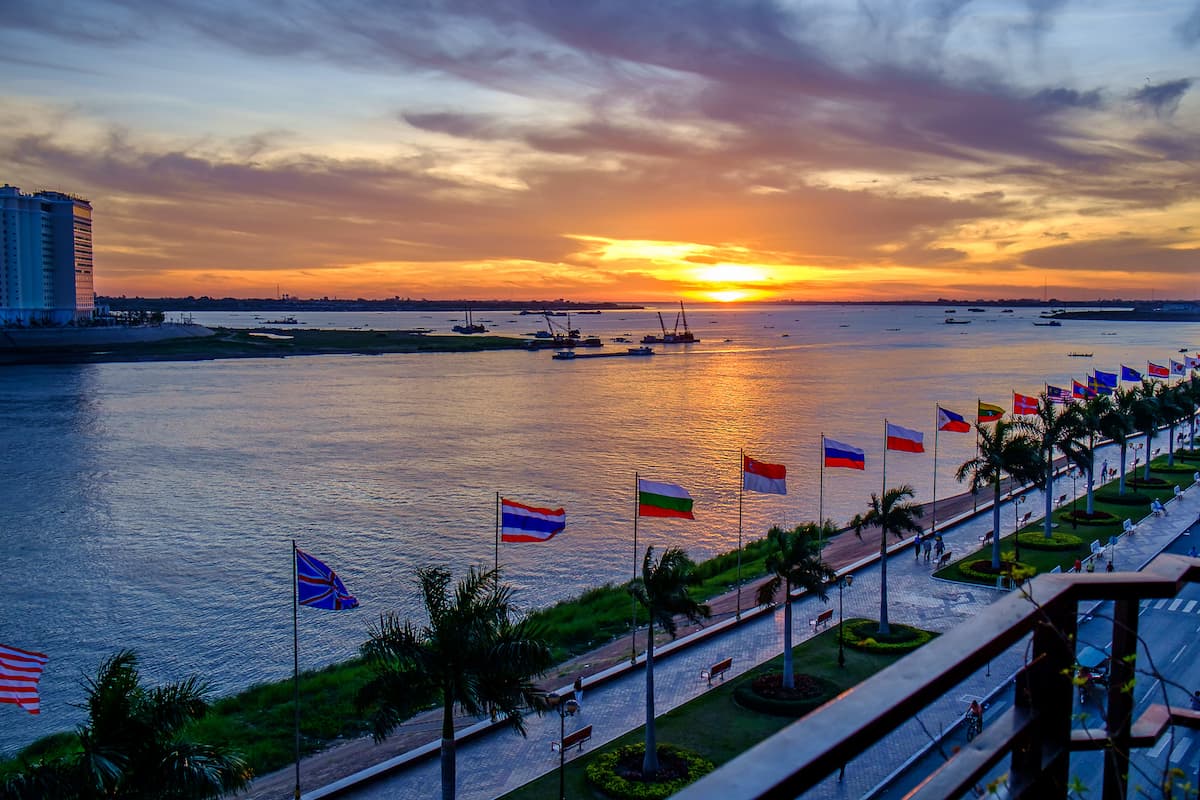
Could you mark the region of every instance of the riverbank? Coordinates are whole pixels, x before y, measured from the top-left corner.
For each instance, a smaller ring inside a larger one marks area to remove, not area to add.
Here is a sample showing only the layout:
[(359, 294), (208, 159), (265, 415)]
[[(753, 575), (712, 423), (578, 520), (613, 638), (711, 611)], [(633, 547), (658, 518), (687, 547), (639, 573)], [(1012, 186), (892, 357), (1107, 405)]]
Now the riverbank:
[(1080, 311), (1061, 311), (1054, 314), (1052, 318), (1060, 320), (1093, 320), (1116, 321), (1161, 322), (1200, 322), (1200, 312), (1136, 310), (1102, 310)]
[[(441, 352), (471, 352), (524, 348), (526, 340), (513, 337), (430, 335), (414, 330), (368, 331), (281, 328), (269, 326), (250, 330), (229, 328), (210, 329), (196, 325), (117, 329), (81, 329), (89, 334), (64, 338), (48, 331), (40, 338), (0, 334), (0, 364), (105, 363), (119, 362), (186, 361), (245, 358), (277, 358), (308, 355), (373, 355), (391, 353)], [(151, 336), (174, 328), (190, 330), (188, 334)], [(22, 334), (39, 334), (43, 331), (23, 331)], [(120, 331), (129, 332), (122, 336), (113, 335)], [(140, 330), (147, 335), (130, 335)]]

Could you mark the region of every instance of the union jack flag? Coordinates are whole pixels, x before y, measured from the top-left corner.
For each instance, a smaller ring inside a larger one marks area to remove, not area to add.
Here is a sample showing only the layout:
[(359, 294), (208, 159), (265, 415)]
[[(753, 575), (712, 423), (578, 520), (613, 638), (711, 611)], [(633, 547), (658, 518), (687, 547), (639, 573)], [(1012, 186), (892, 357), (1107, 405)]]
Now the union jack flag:
[(300, 605), (326, 610), (348, 610), (358, 607), (358, 600), (350, 594), (341, 580), (334, 571), (318, 559), (296, 548), (295, 552), (296, 562), (297, 596)]

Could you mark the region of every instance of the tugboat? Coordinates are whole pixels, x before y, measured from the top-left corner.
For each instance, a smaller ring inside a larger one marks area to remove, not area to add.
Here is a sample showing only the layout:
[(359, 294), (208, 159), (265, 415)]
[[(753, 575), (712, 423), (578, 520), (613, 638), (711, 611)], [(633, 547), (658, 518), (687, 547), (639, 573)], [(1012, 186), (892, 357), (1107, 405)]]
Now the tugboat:
[[(673, 332), (668, 332), (660, 311), (658, 315), (662, 332), (661, 338), (650, 333), (641, 339), (642, 344), (656, 344), (695, 343), (700, 341), (689, 329), (682, 301), (680, 301), (680, 311), (676, 319), (675, 326)], [(683, 326), (683, 331), (678, 330), (681, 319)]]

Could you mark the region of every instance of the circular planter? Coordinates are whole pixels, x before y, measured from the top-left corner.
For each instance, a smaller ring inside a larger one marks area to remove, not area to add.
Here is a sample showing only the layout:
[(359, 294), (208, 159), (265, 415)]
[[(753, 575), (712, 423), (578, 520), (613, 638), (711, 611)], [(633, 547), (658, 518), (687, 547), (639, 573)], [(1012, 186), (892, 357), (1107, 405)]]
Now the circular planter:
[[(1059, 531), (1053, 531), (1051, 538), (1047, 539), (1041, 532), (1032, 532), (1020, 534), (1018, 538), (1020, 547), (1036, 550), (1050, 551), (1071, 550), (1082, 546), (1084, 542), (1081, 537)], [(990, 571), (990, 560), (988, 566)], [(1113, 517), (1111, 521), (1116, 521)]]
[(713, 763), (693, 752), (668, 744), (658, 745), (657, 750), (660, 768), (653, 782), (642, 779), (641, 766), (646, 747), (640, 743), (619, 747), (594, 757), (585, 769), (588, 782), (606, 796), (615, 800), (664, 800), (715, 769)]
[(740, 705), (751, 710), (773, 715), (800, 718), (839, 694), (840, 689), (838, 685), (826, 679), (802, 673), (794, 673), (795, 689), (789, 690), (782, 686), (783, 673), (775, 671), (756, 674), (742, 680), (734, 691), (735, 701)]

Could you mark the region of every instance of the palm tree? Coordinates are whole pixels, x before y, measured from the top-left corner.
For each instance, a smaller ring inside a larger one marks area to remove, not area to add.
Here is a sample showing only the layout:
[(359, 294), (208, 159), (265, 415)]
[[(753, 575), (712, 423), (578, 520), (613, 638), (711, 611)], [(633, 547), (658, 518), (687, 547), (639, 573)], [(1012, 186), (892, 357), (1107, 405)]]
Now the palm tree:
[(1177, 424), (1186, 417), (1190, 410), (1190, 403), (1181, 384), (1172, 385), (1162, 382), (1157, 386), (1155, 396), (1159, 403), (1163, 422), (1168, 423), (1168, 466), (1174, 467), (1174, 449), (1175, 429)]
[(901, 502), (915, 495), (912, 486), (904, 485), (900, 487), (886, 490), (882, 498), (872, 492), (869, 508), (866, 513), (856, 515), (850, 523), (857, 537), (861, 539), (863, 527), (879, 527), (881, 535), (880, 542), (880, 564), (881, 598), (878, 633), (882, 635), (890, 634), (887, 600), (887, 536), (889, 532), (902, 539), (905, 533), (916, 533), (922, 529), (917, 520), (924, 514), (920, 504)]
[(976, 425), (978, 447), (976, 456), (960, 465), (955, 476), (960, 483), (969, 478), (972, 493), (977, 493), (984, 485), (993, 488), (992, 526), (992, 568), (998, 572), (1001, 566), (1000, 551), (1000, 515), (1002, 482), (1006, 475), (1010, 478), (1012, 487), (1037, 480), (1041, 471), (1038, 444), (1012, 419), (1002, 419), (990, 425)]
[(141, 800), (145, 798), (179, 799), (216, 798), (246, 787), (252, 774), (241, 759), (223, 749), (188, 739), (183, 733), (189, 724), (207, 714), (207, 686), (195, 677), (156, 688), (143, 686), (135, 652), (124, 649), (102, 663), (96, 677), (86, 680), (86, 722), (77, 730), (79, 753), (49, 762), (43, 762), (0, 788), (0, 798), (54, 797)]
[(429, 623), (418, 627), (392, 613), (382, 617), (361, 649), (374, 675), (359, 693), (359, 707), (370, 710), (375, 739), (380, 742), (403, 721), (436, 697), (442, 704), (441, 775), (443, 800), (453, 800), (456, 789), (456, 750), (454, 736), (454, 713), (456, 705), (469, 715), (502, 715), (511, 728), (525, 735), (523, 712), (541, 699), (530, 678), (543, 673), (553, 663), (548, 646), (536, 636), (526, 619), (516, 617), (511, 601), (512, 587), (501, 583), (498, 570), (472, 570), (450, 591), (451, 572), (442, 566), (418, 569), (417, 580)]
[(1040, 445), (1042, 473), (1036, 483), (1044, 492), (1044, 508), (1043, 531), (1045, 539), (1052, 539), (1053, 513), (1054, 454), (1057, 449), (1073, 463), (1082, 467), (1085, 460), (1078, 446), (1086, 432), (1082, 427), (1076, 405), (1059, 406), (1050, 402), (1044, 392), (1039, 398), (1037, 412), (1031, 421), (1022, 420), (1017, 423), (1034, 436)]
[(1141, 386), (1137, 393), (1137, 398), (1132, 407), (1132, 417), (1136, 430), (1145, 436), (1145, 461), (1143, 473), (1143, 481), (1148, 481), (1150, 476), (1150, 463), (1152, 454), (1151, 443), (1162, 417), (1160, 405), (1156, 396), (1155, 381), (1144, 378)]
[(836, 576), (836, 572), (822, 561), (819, 542), (837, 532), (834, 526), (828, 523), (823, 527), (813, 523), (806, 523), (789, 532), (777, 526), (770, 528), (767, 534), (768, 550), (765, 566), (771, 578), (760, 585), (756, 601), (761, 605), (772, 603), (782, 585), (785, 590), (783, 688), (794, 689), (794, 674), (792, 650), (792, 588), (802, 588), (817, 596), (823, 601), (827, 600), (826, 584)]
[(1133, 408), (1138, 399), (1138, 391), (1132, 388), (1118, 389), (1112, 396), (1107, 409), (1100, 419), (1099, 430), (1101, 434), (1119, 445), (1120, 451), (1120, 459), (1119, 496), (1125, 493), (1125, 480), (1127, 453), (1130, 438), (1136, 431), (1133, 413)]
[(643, 779), (652, 780), (658, 771), (654, 702), (654, 629), (656, 625), (673, 638), (677, 631), (676, 615), (682, 615), (694, 623), (711, 615), (710, 607), (697, 601), (689, 595), (689, 580), (695, 565), (681, 548), (667, 548), (656, 563), (653, 557), (653, 546), (647, 548), (643, 561), (641, 577), (631, 581), (627, 588), (636, 601), (648, 612), (649, 632), (645, 663), (646, 693), (645, 752), (643, 762)]
[(1112, 397), (1108, 395), (1097, 395), (1080, 404), (1074, 405), (1080, 425), (1087, 435), (1086, 445), (1080, 442), (1079, 453), (1084, 459), (1083, 468), (1086, 473), (1086, 512), (1089, 518), (1094, 514), (1094, 478), (1096, 443), (1096, 436), (1101, 431), (1104, 420), (1113, 403)]

